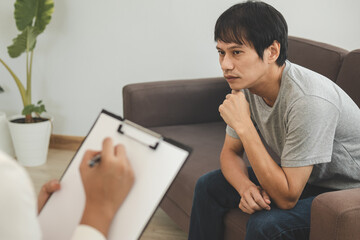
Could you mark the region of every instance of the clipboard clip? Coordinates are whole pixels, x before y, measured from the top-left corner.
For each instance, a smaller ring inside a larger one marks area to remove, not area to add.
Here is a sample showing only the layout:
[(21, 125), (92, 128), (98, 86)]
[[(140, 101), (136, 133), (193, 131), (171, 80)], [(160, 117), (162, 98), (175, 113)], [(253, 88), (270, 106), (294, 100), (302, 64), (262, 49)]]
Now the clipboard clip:
[[(124, 120), (122, 124), (119, 125), (118, 132), (121, 134), (125, 135), (130, 138), (144, 145), (145, 145), (154, 150), (156, 150), (160, 142), (163, 138), (161, 135), (143, 127), (132, 122), (128, 120)], [(149, 144), (145, 141), (144, 140), (131, 135), (126, 133), (125, 132), (123, 128), (124, 125), (128, 125), (132, 127), (141, 132), (156, 138), (158, 140), (153, 144)]]

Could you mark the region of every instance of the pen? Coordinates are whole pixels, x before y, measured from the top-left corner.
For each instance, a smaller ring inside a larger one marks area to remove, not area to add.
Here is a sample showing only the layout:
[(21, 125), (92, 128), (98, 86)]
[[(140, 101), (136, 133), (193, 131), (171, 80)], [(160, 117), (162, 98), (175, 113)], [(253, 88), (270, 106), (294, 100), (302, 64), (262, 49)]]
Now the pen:
[(91, 167), (95, 166), (97, 164), (101, 161), (101, 155), (100, 153), (96, 155), (90, 160), (89, 159), (88, 165)]

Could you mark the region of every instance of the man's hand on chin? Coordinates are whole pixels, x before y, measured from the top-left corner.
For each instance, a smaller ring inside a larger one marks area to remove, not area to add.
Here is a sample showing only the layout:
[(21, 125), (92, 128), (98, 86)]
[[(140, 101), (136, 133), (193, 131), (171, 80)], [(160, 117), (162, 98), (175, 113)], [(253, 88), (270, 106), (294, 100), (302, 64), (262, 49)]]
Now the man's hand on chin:
[(241, 131), (241, 129), (245, 129), (251, 122), (249, 105), (247, 101), (243, 92), (239, 90), (232, 90), (231, 94), (226, 95), (226, 99), (224, 101), (219, 107), (219, 111), (221, 116), (227, 124), (231, 127), (236, 131)]

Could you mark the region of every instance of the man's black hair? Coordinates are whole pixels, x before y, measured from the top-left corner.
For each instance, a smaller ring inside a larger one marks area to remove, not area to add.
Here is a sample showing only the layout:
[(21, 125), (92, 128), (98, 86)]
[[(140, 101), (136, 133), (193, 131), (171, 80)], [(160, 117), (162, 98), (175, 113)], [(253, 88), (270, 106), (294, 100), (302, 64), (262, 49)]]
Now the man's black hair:
[(215, 26), (214, 37), (216, 41), (220, 40), (226, 43), (236, 43), (242, 45), (248, 43), (255, 49), (259, 57), (263, 59), (264, 50), (270, 46), (275, 40), (279, 42), (281, 47), (280, 50), (280, 54), (276, 62), (278, 66), (282, 66), (287, 58), (287, 50), (288, 44), (287, 40), (288, 36), (288, 29), (287, 24), (282, 14), (273, 7), (263, 2), (255, 1), (248, 1), (246, 2), (237, 4), (231, 7), (222, 14), (218, 19)]

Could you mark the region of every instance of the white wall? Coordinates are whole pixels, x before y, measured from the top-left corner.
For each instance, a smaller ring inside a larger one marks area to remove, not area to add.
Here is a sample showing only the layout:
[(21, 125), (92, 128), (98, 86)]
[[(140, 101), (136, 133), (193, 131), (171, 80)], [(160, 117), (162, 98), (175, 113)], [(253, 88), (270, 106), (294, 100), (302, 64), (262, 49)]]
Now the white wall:
[[(119, 0), (96, 1), (92, 0), (55, 0), (55, 10), (52, 21), (38, 41), (34, 56), (33, 79), (33, 101), (44, 99), (48, 112), (55, 116), (54, 134), (85, 136), (99, 112), (103, 108), (122, 115), (122, 87), (127, 84), (139, 82), (221, 76), (213, 36), (213, 28), (217, 18), (223, 11), (238, 1), (226, 0), (133, 0), (129, 1)], [(271, 0), (267, 1), (281, 11), (288, 22), (289, 34), (326, 42), (350, 50), (360, 48), (360, 16), (358, 12), (360, 8), (360, 1), (352, 0), (337, 1), (333, 0), (304, 0), (300, 1)], [(13, 18), (13, 1), (0, 1), (0, 57), (6, 61), (23, 80), (25, 75), (24, 58), (12, 59), (8, 57), (6, 48), (17, 34)], [(5, 89), (6, 93), (0, 95), (0, 110), (10, 115), (22, 111), (21, 101), (16, 86), (8, 73), (0, 65), (0, 83)]]

